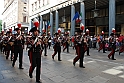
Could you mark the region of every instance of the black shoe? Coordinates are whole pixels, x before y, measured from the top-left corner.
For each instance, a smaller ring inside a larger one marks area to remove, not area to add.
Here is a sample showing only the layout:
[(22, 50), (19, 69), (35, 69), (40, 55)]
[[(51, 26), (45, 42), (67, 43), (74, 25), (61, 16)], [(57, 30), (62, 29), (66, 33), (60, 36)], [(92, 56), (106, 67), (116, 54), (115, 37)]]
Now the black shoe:
[(16, 64), (12, 63), (12, 67), (14, 67), (14, 65)]
[(109, 55), (108, 58), (110, 59)]
[(75, 65), (75, 63), (73, 62), (74, 67)]
[(105, 53), (107, 52), (102, 52)]
[(33, 78), (32, 74), (29, 74), (29, 77), (32, 78)]
[(119, 54), (120, 56), (120, 51)]
[(19, 67), (19, 69), (23, 69), (25, 68)]
[(8, 57), (6, 55), (6, 60), (8, 60)]
[(52, 56), (53, 61), (54, 60), (54, 56)]
[(89, 56), (91, 55), (86, 55)]
[(80, 68), (86, 68), (84, 66), (80, 66)]
[(117, 59), (113, 59), (111, 60), (115, 60)]
[(37, 83), (41, 83), (43, 82), (39, 80), (37, 81), (35, 82)]
[(57, 61), (61, 61), (63, 60), (59, 60)]
[(46, 56), (48, 55), (43, 55)]

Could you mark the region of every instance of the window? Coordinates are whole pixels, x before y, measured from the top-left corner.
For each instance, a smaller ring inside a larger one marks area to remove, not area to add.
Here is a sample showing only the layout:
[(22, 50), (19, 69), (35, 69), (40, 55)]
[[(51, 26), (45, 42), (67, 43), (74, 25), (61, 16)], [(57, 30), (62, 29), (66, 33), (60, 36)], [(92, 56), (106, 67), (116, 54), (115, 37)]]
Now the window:
[(116, 14), (120, 14), (121, 13), (120, 6), (117, 6), (116, 9)]
[(32, 12), (34, 9), (34, 5), (32, 3)]
[(26, 22), (27, 18), (25, 15), (23, 18), (23, 22)]
[(35, 9), (37, 9), (37, 2), (35, 2)]
[(108, 16), (108, 8), (106, 8), (106, 16)]
[(38, 0), (39, 2), (39, 7), (40, 9), (40, 4), (41, 4), (40, 0)]
[(25, 8), (24, 6), (23, 11), (26, 12), (26, 7)]
[(124, 14), (124, 5), (121, 5), (121, 14)]

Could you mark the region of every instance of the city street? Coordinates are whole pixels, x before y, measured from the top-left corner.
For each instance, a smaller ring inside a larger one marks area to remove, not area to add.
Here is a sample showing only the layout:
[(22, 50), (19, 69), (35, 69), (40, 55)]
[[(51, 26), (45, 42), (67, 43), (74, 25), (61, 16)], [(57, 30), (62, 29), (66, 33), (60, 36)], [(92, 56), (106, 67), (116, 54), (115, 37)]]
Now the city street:
[[(75, 66), (73, 66), (72, 61), (75, 56), (75, 50), (72, 49), (72, 47), (70, 47), (70, 53), (66, 53), (66, 51), (61, 53), (61, 57), (62, 61), (58, 61), (57, 58), (58, 58), (56, 54), (54, 61), (53, 59), (52, 61), (51, 55), (53, 54), (53, 50), (51, 46), (51, 48), (47, 54), (49, 56), (43, 56), (44, 52), (43, 51), (42, 58), (42, 67), (41, 71), (42, 71), (41, 77), (42, 83), (124, 83), (124, 54), (123, 52), (120, 56), (118, 52), (115, 55), (116, 60), (112, 60), (108, 59), (107, 55), (111, 52), (109, 51), (105, 53), (99, 52), (95, 49), (90, 49), (90, 55), (92, 56), (85, 56), (84, 61), (84, 66), (87, 68), (81, 68), (79, 67), (79, 63), (77, 62)], [(18, 60), (14, 68), (11, 66), (11, 62), (12, 63), (10, 59), (8, 60), (5, 59), (5, 54), (4, 56), (1, 52), (0, 55), (0, 83), (35, 83), (35, 72), (33, 73), (33, 77), (31, 80), (28, 75), (29, 65), (30, 67), (28, 56), (26, 50), (24, 50), (24, 60), (23, 65), (24, 69), (22, 70), (18, 69)]]

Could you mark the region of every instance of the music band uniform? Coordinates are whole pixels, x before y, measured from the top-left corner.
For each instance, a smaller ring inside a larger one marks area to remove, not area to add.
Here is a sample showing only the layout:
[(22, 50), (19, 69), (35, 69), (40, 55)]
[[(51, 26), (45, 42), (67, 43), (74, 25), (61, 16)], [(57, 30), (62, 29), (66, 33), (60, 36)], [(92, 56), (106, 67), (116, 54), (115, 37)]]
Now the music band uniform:
[(32, 74), (36, 66), (36, 82), (41, 83), (40, 79), (41, 69), (41, 55), (43, 50), (42, 47), (43, 44), (41, 40), (39, 41), (38, 35), (35, 34), (35, 33), (37, 30), (39, 34), (40, 31), (39, 30), (38, 31), (36, 27), (34, 27), (29, 31), (32, 32), (33, 32), (33, 36), (30, 38), (31, 44), (32, 45), (31, 48), (30, 47), (28, 54), (29, 52), (28, 56), (29, 55), (30, 62), (29, 75), (31, 79), (33, 76)]
[(24, 36), (20, 34), (20, 29), (18, 28), (14, 29), (18, 32), (17, 33), (14, 38), (15, 42), (14, 40), (14, 57), (12, 65), (14, 68), (15, 63), (17, 59), (19, 53), (19, 69), (24, 69), (22, 67), (23, 59), (23, 55), (24, 41)]

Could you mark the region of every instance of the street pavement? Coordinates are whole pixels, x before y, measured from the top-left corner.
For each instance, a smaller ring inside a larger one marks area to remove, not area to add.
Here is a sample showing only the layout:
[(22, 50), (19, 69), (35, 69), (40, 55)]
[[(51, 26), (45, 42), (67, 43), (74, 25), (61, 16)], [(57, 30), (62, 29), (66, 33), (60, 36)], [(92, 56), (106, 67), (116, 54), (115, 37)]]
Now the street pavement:
[[(43, 56), (44, 52), (43, 51), (42, 58), (42, 64), (41, 73), (42, 71), (41, 77), (42, 83), (124, 83), (124, 53), (123, 53), (120, 55), (119, 56), (118, 51), (115, 55), (116, 60), (111, 60), (107, 58), (107, 55), (111, 52), (109, 51), (105, 53), (99, 52), (95, 49), (90, 49), (90, 55), (92, 56), (86, 56), (85, 54), (84, 62), (84, 66), (87, 68), (81, 68), (79, 67), (79, 63), (77, 62), (75, 66), (73, 66), (72, 61), (75, 56), (75, 50), (72, 49), (72, 47), (70, 47), (70, 53), (65, 52), (67, 51), (61, 53), (61, 57), (62, 61), (58, 61), (57, 59), (58, 59), (57, 55), (56, 55), (54, 60), (52, 60), (51, 55), (53, 54), (53, 50), (51, 46), (51, 49), (48, 49), (48, 53), (46, 54), (49, 56)], [(25, 51), (24, 49), (23, 65), (24, 69), (22, 70), (18, 69), (18, 59), (17, 61), (14, 68), (11, 65), (12, 63), (10, 59), (8, 60), (5, 59), (5, 54), (4, 56), (1, 52), (0, 55), (0, 83), (35, 83), (35, 75), (36, 71), (34, 71), (32, 80), (29, 78), (28, 73), (30, 64), (29, 61), (29, 60), (26, 49)]]

